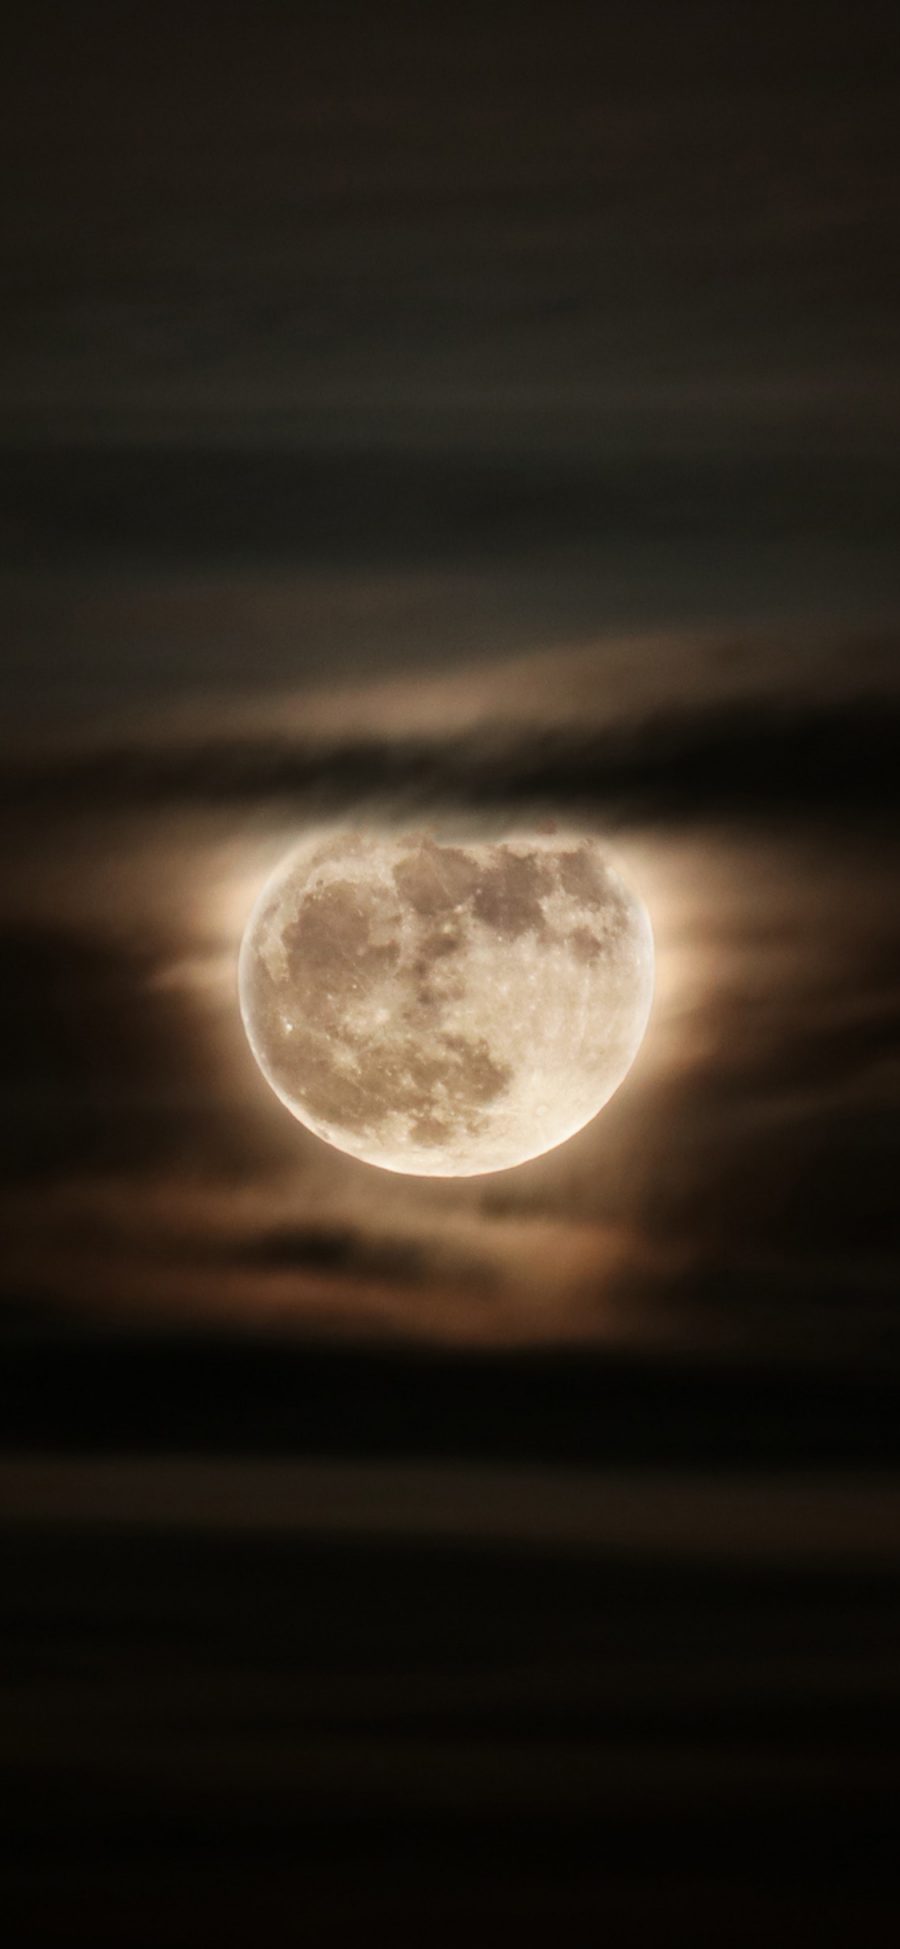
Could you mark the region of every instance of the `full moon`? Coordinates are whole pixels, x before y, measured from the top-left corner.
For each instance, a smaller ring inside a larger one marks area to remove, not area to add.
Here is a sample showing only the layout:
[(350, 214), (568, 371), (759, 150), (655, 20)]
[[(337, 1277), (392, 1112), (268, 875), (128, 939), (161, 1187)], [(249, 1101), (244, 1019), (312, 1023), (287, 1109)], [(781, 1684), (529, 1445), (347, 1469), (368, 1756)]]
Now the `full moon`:
[(468, 1176), (514, 1167), (558, 1146), (592, 1119), (622, 1082), (643, 1039), (652, 1001), (654, 952), (648, 913), (595, 840), (576, 835), (449, 843), (422, 832), (387, 834), (343, 831), (309, 838), (286, 857), (266, 883), (246, 925), (239, 960), (240, 1009), (252, 1052), (277, 1097), (315, 1135), (371, 1165), (413, 1175)]

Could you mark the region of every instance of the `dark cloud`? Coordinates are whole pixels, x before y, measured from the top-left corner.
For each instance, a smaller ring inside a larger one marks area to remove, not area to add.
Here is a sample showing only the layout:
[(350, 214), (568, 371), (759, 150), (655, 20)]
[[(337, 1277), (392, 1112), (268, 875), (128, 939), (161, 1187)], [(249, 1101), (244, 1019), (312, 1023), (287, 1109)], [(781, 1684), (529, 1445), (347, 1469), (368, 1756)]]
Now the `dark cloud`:
[(205, 1027), (203, 1010), (188, 992), (173, 993), (155, 980), (171, 952), (159, 941), (119, 939), (114, 932), (35, 922), (9, 922), (0, 928), (0, 1002), (6, 1033), (0, 1147), (4, 1173), (10, 1181), (62, 1178), (83, 1173), (144, 1171), (163, 1158), (208, 1159), (227, 1172), (246, 1149), (224, 1115), (222, 1082)]
[(593, 554), (669, 546), (716, 549), (738, 535), (748, 551), (775, 540), (782, 549), (813, 546), (825, 557), (886, 546), (897, 529), (900, 501), (892, 455), (837, 452), (644, 454), (543, 449), (417, 452), (400, 447), (279, 450), (77, 448), (56, 445), (5, 450), (0, 492), (0, 566), (154, 565), (156, 569), (254, 564), (371, 570), (462, 567), (545, 558), (577, 566)]
[(229, 1243), (228, 1252), (237, 1262), (269, 1269), (301, 1269), (388, 1279), (402, 1283), (421, 1279), (429, 1269), (429, 1255), (421, 1246), (406, 1240), (377, 1240), (346, 1228), (294, 1227), (273, 1227), (245, 1241)]
[(409, 1237), (392, 1237), (348, 1226), (284, 1225), (269, 1226), (242, 1239), (230, 1239), (224, 1248), (230, 1263), (267, 1272), (309, 1272), (337, 1277), (389, 1283), (401, 1287), (420, 1287), (437, 1278), (464, 1282), (467, 1288), (483, 1289), (493, 1283), (495, 1273), (485, 1258), (440, 1239), (426, 1240)]
[(175, 25), (159, 12), (136, 27), (94, 0), (68, 30), (51, 11), (34, 6), (15, 23), (5, 64), (3, 118), (18, 184), (6, 214), (5, 250), (15, 302), (4, 311), (6, 404), (48, 424), (62, 411), (115, 430), (123, 410), (182, 428), (221, 418), (255, 426), (316, 405), (345, 428), (368, 408), (387, 426), (406, 408), (476, 412), (489, 420), (604, 401), (704, 402), (712, 427), (722, 388), (754, 418), (755, 394), (813, 398), (813, 426), (840, 414), (841, 388), (866, 391), (875, 361), (891, 370), (892, 256), (897, 211), (890, 8), (870, 5), (847, 32), (837, 11), (760, 5), (746, 33), (707, 3), (683, 9), (680, 24), (658, 0), (599, 14), (568, 5), (548, 13), (462, 8), (413, 32), (407, 6), (355, 9), (344, 33), (314, 8), (297, 19), (264, 5), (250, 33), (237, 8)]
[(456, 740), (381, 738), (304, 742), (302, 738), (226, 738), (101, 748), (88, 754), (8, 766), (3, 790), (8, 802), (49, 812), (70, 807), (89, 812), (270, 806), (306, 813), (381, 805), (385, 815), (440, 804), (490, 814), (548, 808), (618, 821), (736, 821), (753, 827), (787, 821), (871, 821), (877, 829), (895, 825), (898, 811), (897, 750), (900, 702), (889, 694), (828, 701), (784, 697), (678, 709), (623, 726), (520, 733), (495, 725)]

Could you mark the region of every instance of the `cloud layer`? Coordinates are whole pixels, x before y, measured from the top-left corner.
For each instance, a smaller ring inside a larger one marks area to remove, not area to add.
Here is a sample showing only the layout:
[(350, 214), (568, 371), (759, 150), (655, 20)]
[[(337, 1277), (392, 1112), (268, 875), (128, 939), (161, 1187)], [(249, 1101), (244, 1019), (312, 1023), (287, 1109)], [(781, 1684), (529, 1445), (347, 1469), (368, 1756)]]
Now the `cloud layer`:
[[(483, 665), (468, 721), (442, 738), (435, 720), (452, 696), (439, 678), (430, 718), (426, 691), (416, 692), (417, 735), (385, 729), (397, 702), (383, 692), (369, 737), (355, 728), (366, 709), (351, 690), (302, 731), (302, 699), (285, 701), (286, 729), (236, 736), (228, 714), (201, 739), (189, 725), (84, 748), (83, 739), (11, 763), (5, 788), (22, 836), (1, 961), (11, 1050), (6, 1086), (11, 1296), (27, 1291), (114, 1315), (255, 1322), (303, 1331), (403, 1335), (474, 1344), (738, 1336), (787, 1346), (813, 1331), (821, 1350), (897, 1333), (889, 1298), (894, 1275), (892, 1125), (897, 1103), (900, 1008), (892, 885), (897, 850), (896, 701), (885, 678), (887, 639), (781, 637), (599, 646), (571, 658), (572, 699), (544, 721), (558, 663), (531, 659), (528, 708), (508, 723), (482, 709), (505, 685)], [(560, 1152), (497, 1179), (437, 1185), (384, 1177), (320, 1145), (268, 1096), (242, 1040), (234, 992), (235, 950), (254, 889), (292, 833), (329, 817), (501, 829), (551, 819), (610, 831), (650, 902), (661, 978), (650, 1037), (631, 1079), (598, 1121)], [(631, 689), (610, 688), (609, 671), (632, 670)]]

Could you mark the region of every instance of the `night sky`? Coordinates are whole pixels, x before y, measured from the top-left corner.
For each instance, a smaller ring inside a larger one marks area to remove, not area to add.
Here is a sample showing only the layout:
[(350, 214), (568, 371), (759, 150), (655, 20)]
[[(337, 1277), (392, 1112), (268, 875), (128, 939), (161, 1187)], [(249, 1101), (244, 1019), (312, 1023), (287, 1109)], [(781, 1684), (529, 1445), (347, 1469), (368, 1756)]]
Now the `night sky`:
[[(3, 1840), (21, 1945), (423, 1941), (717, 1942), (896, 1942), (888, 1815), (900, 1782), (900, 1337), (897, 1236), (900, 796), (898, 792), (900, 96), (893, 8), (637, 3), (606, 8), (28, 7), (7, 34), (1, 71), (0, 566), (4, 824), (0, 980), (4, 1015), (0, 1483), (5, 1557), (0, 1775), (15, 1810)], [(604, 835), (652, 913), (659, 971), (652, 1023), (632, 1073), (601, 1117), (561, 1149), (515, 1171), (454, 1182), (380, 1173), (322, 1144), (282, 1109), (256, 1070), (237, 1014), (235, 954), (258, 887), (295, 837), (337, 823), (500, 836), (547, 825)]]

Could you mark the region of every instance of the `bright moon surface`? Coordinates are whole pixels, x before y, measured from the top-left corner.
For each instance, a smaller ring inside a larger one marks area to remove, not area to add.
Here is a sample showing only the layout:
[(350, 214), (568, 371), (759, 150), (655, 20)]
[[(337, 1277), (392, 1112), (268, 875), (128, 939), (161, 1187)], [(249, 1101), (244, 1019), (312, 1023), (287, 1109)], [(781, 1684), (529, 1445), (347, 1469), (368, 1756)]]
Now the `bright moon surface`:
[(444, 843), (427, 833), (385, 834), (346, 831), (308, 839), (288, 856), (268, 880), (248, 920), (240, 952), (239, 987), (243, 1024), (258, 1064), (278, 1097), (304, 1125), (332, 1145), (378, 1167), (414, 1175), (467, 1176), (516, 1166), (564, 1142), (595, 1116), (626, 1076), (643, 1038), (653, 996), (654, 950), (648, 913), (596, 841), (577, 835)]

